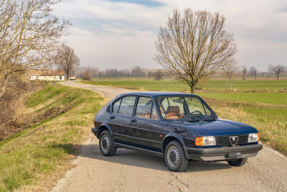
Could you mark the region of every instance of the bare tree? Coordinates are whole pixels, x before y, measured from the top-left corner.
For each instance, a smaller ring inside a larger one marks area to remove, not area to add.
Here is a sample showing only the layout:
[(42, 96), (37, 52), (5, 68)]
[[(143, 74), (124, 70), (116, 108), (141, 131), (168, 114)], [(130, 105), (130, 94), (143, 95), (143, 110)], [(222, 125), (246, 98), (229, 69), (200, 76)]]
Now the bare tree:
[(74, 49), (64, 44), (59, 48), (57, 55), (58, 53), (58, 59), (56, 62), (58, 69), (66, 71), (65, 72), (68, 80), (73, 71), (75, 71), (80, 64), (80, 60), (76, 54), (75, 53)]
[(80, 78), (82, 78), (82, 79), (90, 81), (93, 77), (93, 68), (89, 67), (82, 67), (80, 73)]
[(242, 68), (243, 80), (247, 80), (244, 78), (246, 77), (247, 69), (245, 65), (243, 65)]
[(255, 76), (255, 81), (256, 79), (257, 73), (257, 69), (253, 66), (251, 67), (250, 67), (249, 71), (251, 76)]
[(142, 75), (142, 70), (139, 66), (135, 66), (131, 68), (131, 73), (132, 77), (138, 77)]
[(234, 76), (235, 76), (238, 69), (239, 68), (238, 63), (233, 57), (232, 59), (230, 59), (226, 66), (223, 69), (223, 75), (228, 78), (229, 82), (230, 91), (231, 89), (232, 91), (231, 82), (232, 81)]
[(272, 76), (273, 74), (273, 70), (274, 66), (272, 64), (268, 64), (268, 68), (269, 76)]
[(277, 77), (277, 81), (279, 78), (280, 73), (284, 72), (284, 66), (278, 65), (279, 66), (275, 66), (273, 69), (274, 72)]
[(154, 59), (172, 74), (188, 84), (191, 89), (191, 93), (193, 93), (197, 84), (200, 80), (200, 79), (220, 70), (228, 64), (228, 60), (236, 53), (236, 45), (232, 34), (228, 33), (224, 30), (225, 22), (225, 17), (220, 15), (217, 13), (213, 14), (205, 11), (194, 12), (190, 9), (186, 9), (182, 17), (181, 16), (178, 10), (174, 10), (173, 16), (168, 18), (167, 27), (160, 27), (160, 29), (156, 43), (156, 47), (158, 51)]
[(58, 0), (2, 0), (0, 3), (0, 76), (0, 98), (3, 97), (8, 86), (13, 86), (14, 82), (12, 76), (24, 74), (25, 71), (31, 69), (47, 68), (49, 64), (47, 56), (51, 56), (54, 51), (59, 44), (59, 38), (64, 34), (67, 27), (70, 23), (67, 21), (60, 22), (58, 18), (52, 15), (52, 6), (61, 1)]
[(159, 80), (163, 79), (164, 74), (163, 73), (161, 70), (158, 70), (154, 72), (154, 76), (155, 80), (159, 81)]

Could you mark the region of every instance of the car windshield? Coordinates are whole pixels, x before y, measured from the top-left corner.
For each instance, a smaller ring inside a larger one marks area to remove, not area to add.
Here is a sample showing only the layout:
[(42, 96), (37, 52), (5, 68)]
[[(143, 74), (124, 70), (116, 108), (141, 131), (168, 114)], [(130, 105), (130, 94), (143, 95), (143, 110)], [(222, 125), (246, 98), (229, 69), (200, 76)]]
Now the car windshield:
[(158, 106), (159, 104), (160, 112), (161, 114), (164, 119), (169, 119), (173, 120), (178, 119), (191, 119), (204, 118), (208, 118), (213, 117), (212, 113), (208, 108), (202, 101), (202, 100), (197, 97), (191, 96), (162, 96), (157, 98)]

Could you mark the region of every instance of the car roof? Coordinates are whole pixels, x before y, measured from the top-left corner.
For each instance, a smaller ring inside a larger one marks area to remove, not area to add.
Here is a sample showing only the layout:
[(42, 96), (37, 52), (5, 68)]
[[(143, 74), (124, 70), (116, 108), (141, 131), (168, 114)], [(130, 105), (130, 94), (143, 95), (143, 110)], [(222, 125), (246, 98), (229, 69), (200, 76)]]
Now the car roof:
[(121, 94), (116, 97), (119, 97), (129, 95), (139, 95), (150, 96), (154, 97), (163, 96), (180, 96), (178, 95), (187, 96), (197, 96), (197, 95), (185, 93), (175, 92), (168, 92), (154, 91), (150, 91), (148, 92), (133, 92)]

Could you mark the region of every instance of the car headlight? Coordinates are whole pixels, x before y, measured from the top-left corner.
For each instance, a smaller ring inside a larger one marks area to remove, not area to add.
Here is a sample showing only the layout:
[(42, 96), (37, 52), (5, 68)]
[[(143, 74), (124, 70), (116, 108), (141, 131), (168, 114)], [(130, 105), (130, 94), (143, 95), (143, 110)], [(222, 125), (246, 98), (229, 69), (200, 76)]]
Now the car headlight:
[(214, 136), (204, 136), (202, 137), (197, 137), (195, 141), (195, 145), (200, 146), (209, 146), (216, 145), (216, 140)]
[(258, 142), (260, 138), (259, 133), (250, 133), (248, 137), (248, 141), (249, 143), (252, 142)]

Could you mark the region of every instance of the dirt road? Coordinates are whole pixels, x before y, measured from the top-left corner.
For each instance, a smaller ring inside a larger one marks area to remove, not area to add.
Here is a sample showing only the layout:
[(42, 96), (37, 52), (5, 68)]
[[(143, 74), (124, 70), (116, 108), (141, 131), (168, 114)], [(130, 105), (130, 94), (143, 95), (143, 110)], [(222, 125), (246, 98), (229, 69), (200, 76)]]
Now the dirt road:
[[(168, 170), (162, 158), (125, 149), (118, 149), (116, 155), (111, 157), (106, 157), (101, 155), (98, 144), (98, 139), (92, 136), (83, 146), (83, 152), (75, 161), (77, 167), (67, 173), (66, 178), (60, 180), (58, 184), (52, 191), (68, 191), (66, 192), (81, 191), (87, 192), (92, 191), (191, 191), (239, 191), (243, 192), (248, 191), (287, 191), (287, 158), (273, 150), (265, 147), (259, 153), (256, 157), (250, 158), (247, 163), (242, 167), (231, 167), (225, 162), (215, 162), (211, 163), (197, 162), (189, 162), (188, 168), (185, 172), (175, 173)], [(72, 82), (64, 82), (63, 85), (85, 88), (102, 93), (109, 98), (114, 98), (117, 94), (128, 91), (123, 89), (108, 87), (96, 86), (80, 84)]]

